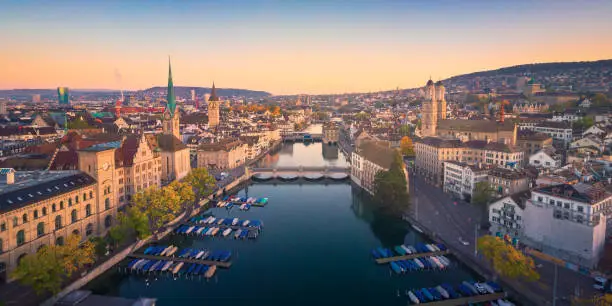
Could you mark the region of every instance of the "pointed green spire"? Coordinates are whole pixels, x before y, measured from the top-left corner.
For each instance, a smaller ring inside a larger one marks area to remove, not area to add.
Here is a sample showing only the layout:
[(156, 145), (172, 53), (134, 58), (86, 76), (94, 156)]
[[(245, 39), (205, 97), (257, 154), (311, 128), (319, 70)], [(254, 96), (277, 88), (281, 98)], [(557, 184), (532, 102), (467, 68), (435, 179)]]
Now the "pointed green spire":
[(176, 104), (174, 91), (171, 68), (170, 57), (169, 58), (169, 71), (168, 78), (167, 99), (167, 109), (173, 117), (176, 108)]

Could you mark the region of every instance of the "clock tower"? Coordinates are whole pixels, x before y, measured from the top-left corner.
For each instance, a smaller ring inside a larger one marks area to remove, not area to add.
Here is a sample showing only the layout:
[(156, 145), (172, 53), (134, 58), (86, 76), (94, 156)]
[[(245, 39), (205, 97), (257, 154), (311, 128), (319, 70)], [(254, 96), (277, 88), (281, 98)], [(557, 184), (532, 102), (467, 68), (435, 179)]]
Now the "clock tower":
[(215, 127), (219, 125), (219, 114), (220, 100), (217, 95), (215, 85), (213, 81), (210, 97), (208, 101), (208, 125), (210, 128)]

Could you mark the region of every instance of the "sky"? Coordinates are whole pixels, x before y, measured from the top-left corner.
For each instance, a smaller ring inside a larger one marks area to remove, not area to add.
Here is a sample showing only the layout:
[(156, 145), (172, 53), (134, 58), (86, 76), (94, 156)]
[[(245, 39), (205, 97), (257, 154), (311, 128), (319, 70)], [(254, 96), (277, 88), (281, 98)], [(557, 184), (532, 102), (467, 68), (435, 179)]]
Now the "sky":
[(443, 79), (460, 74), (520, 64), (559, 61), (586, 61), (612, 58), (612, 0), (542, 0), (386, 1), (283, 0), (273, 1), (240, 0), (224, 1), (107, 0), (69, 1), (0, 0), (0, 89), (57, 87), (137, 90), (167, 84), (168, 55), (171, 59), (175, 86), (211, 86), (214, 80), (217, 87), (263, 90), (276, 94), (314, 94), (364, 92), (423, 86), (428, 79)]

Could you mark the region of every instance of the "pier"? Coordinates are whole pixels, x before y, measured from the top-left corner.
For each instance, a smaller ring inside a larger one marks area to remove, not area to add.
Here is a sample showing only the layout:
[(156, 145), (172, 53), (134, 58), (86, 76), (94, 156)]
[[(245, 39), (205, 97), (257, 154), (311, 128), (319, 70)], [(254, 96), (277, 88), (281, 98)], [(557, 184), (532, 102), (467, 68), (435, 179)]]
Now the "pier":
[[(237, 226), (228, 225), (230, 226), (226, 225), (221, 224), (221, 225), (215, 223), (211, 224), (203, 223), (189, 222), (182, 224), (185, 225), (189, 226), (210, 227), (216, 227), (221, 229), (221, 230), (225, 229), (230, 228), (233, 230), (250, 230), (248, 231), (255, 230), (261, 230), (261, 227), (255, 226), (243, 226), (235, 225)], [(189, 235), (193, 233), (192, 231), (191, 233), (185, 235)]]
[(448, 306), (469, 305), (490, 301), (494, 301), (499, 299), (503, 299), (507, 296), (505, 292), (501, 292), (499, 293), (489, 294), (458, 298), (454, 299), (450, 299), (431, 302), (423, 303), (419, 304), (430, 306)]
[(196, 259), (177, 257), (160, 256), (140, 254), (131, 253), (127, 257), (135, 258), (153, 260), (159, 260), (179, 262), (190, 263), (200, 264), (207, 265), (213, 265), (222, 268), (228, 268), (232, 265), (231, 261), (224, 262), (207, 260)]
[(383, 264), (392, 262), (396, 261), (407, 260), (416, 258), (427, 257), (450, 254), (448, 250), (443, 250), (445, 251), (441, 251), (425, 253), (408, 254), (406, 255), (389, 257), (383, 258), (378, 258), (374, 260), (379, 264)]

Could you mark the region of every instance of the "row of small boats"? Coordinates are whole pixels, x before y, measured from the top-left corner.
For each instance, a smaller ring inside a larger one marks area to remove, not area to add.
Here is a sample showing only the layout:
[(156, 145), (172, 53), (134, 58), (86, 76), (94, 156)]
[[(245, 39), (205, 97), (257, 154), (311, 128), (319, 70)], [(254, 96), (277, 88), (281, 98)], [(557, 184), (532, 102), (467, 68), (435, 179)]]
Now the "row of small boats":
[(239, 203), (233, 204), (235, 203), (224, 201), (220, 201), (215, 205), (218, 207), (225, 208), (229, 209), (235, 206), (238, 206), (240, 210), (246, 211), (250, 209), (252, 204), (246, 203), (241, 204)]
[(173, 274), (189, 273), (197, 275), (204, 275), (207, 279), (213, 276), (217, 267), (213, 265), (191, 264), (188, 268), (185, 263), (168, 260), (158, 260), (138, 259), (134, 259), (128, 263), (127, 268), (133, 271), (150, 272), (165, 272), (167, 271)]
[(170, 257), (176, 254), (176, 257), (185, 258), (204, 260), (208, 260), (225, 262), (229, 260), (231, 256), (231, 251), (211, 251), (204, 249), (198, 249), (188, 248), (178, 251), (178, 247), (172, 245), (170, 246), (150, 246), (145, 249), (143, 253), (146, 255), (162, 256), (166, 256)]
[(445, 269), (449, 267), (451, 263), (449, 259), (444, 256), (429, 256), (431, 257), (413, 258), (413, 259), (394, 261), (390, 262), (390, 266), (391, 270), (397, 274), (400, 274), (408, 272), (415, 271), (437, 269)]
[(394, 247), (393, 250), (387, 248), (379, 247), (372, 250), (372, 255), (375, 259), (395, 257), (398, 256), (403, 256), (412, 254), (427, 253), (438, 252), (447, 250), (446, 246), (442, 244), (428, 244), (420, 243), (414, 246), (406, 245), (399, 245)]
[(243, 197), (241, 197), (237, 195), (233, 195), (231, 196), (227, 196), (222, 199), (222, 201), (227, 202), (245, 204), (257, 205), (262, 206), (267, 204), (268, 202), (268, 198)]
[[(497, 293), (502, 291), (501, 287), (497, 284), (493, 282), (482, 282), (482, 283), (463, 281), (460, 285), (455, 288), (448, 284), (443, 284), (435, 287), (412, 290), (407, 290), (405, 294), (409, 297), (411, 304), (419, 304), (448, 299), (455, 299), (463, 297), (467, 297), (480, 295)], [(503, 306), (507, 304), (499, 304)]]
[(205, 224), (225, 226), (251, 227), (255, 227), (262, 228), (263, 224), (260, 220), (242, 220), (238, 218), (216, 218), (213, 216), (204, 217), (202, 216), (197, 216), (190, 219), (191, 222), (199, 224)]
[(238, 229), (235, 231), (229, 227), (224, 229), (220, 227), (215, 226), (209, 227), (203, 226), (181, 225), (175, 231), (175, 233), (180, 234), (204, 236), (218, 236), (227, 237), (233, 234), (234, 238), (240, 239), (247, 238), (253, 239), (257, 238), (258, 234), (257, 230)]

